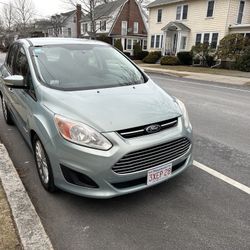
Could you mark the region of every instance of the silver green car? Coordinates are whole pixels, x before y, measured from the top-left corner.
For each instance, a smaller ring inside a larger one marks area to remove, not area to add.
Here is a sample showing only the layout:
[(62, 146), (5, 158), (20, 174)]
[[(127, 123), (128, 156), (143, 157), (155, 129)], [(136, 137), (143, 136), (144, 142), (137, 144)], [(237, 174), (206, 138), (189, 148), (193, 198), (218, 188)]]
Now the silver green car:
[(19, 40), (13, 43), (10, 48), (4, 64), (0, 67), (0, 92), (4, 119), (9, 124), (15, 123), (32, 150), (35, 158), (39, 176), (42, 184), (47, 191), (52, 192), (58, 188), (82, 196), (100, 198), (109, 198), (138, 191), (160, 183), (179, 174), (192, 164), (192, 129), (185, 106), (181, 101), (169, 95), (154, 83), (143, 71), (124, 55), (110, 45), (102, 42), (79, 39), (47, 38), (33, 38)]

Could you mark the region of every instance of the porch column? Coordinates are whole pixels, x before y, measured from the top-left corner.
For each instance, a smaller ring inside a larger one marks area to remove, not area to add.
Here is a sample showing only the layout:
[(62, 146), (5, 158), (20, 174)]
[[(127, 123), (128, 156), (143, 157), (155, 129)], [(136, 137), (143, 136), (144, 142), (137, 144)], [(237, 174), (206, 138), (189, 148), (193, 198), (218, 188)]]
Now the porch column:
[(163, 31), (163, 35), (162, 48), (162, 55), (164, 56), (165, 55), (166, 47), (166, 42), (167, 32), (165, 31)]
[(181, 41), (182, 32), (180, 31), (178, 31), (178, 36), (177, 43), (176, 54), (176, 56), (179, 51), (180, 51)]

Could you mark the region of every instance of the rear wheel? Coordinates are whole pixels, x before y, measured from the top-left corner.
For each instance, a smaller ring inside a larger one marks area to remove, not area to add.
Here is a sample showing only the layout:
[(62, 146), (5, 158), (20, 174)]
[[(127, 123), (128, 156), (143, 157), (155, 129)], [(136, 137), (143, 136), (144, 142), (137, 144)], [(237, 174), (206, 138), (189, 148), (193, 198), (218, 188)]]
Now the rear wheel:
[(8, 125), (12, 125), (13, 123), (13, 121), (9, 110), (6, 104), (4, 97), (1, 98), (2, 104), (3, 115), (5, 120), (5, 121)]
[(44, 188), (49, 192), (55, 192), (56, 190), (56, 188), (54, 184), (54, 180), (52, 170), (47, 153), (46, 152), (42, 143), (36, 135), (33, 140), (33, 147), (35, 158), (37, 168), (40, 180)]

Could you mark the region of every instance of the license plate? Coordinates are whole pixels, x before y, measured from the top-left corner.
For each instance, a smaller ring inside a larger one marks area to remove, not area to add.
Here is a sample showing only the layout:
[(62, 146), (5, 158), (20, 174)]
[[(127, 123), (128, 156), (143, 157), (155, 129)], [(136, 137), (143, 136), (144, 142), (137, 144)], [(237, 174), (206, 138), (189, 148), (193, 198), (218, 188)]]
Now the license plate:
[(165, 164), (157, 167), (153, 169), (148, 171), (147, 178), (147, 185), (151, 185), (164, 180), (171, 176), (172, 170), (172, 163), (168, 164)]

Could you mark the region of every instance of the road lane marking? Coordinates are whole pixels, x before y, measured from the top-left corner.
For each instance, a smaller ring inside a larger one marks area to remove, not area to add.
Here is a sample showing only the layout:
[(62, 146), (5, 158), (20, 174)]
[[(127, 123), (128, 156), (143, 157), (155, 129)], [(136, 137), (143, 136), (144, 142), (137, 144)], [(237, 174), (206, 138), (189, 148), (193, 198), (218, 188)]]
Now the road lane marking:
[[(212, 88), (226, 89), (236, 91), (245, 92), (249, 92), (250, 94), (250, 90), (240, 89), (236, 88), (226, 87), (214, 85), (205, 84), (188, 81), (185, 81), (172, 79), (170, 80), (178, 83), (184, 83), (196, 85), (201, 86), (214, 87)], [(156, 77), (152, 76), (151, 78), (154, 79), (158, 79), (167, 81), (166, 80), (166, 78)], [(216, 83), (215, 81), (214, 83)]]
[(214, 176), (214, 177), (218, 178), (231, 185), (235, 187), (248, 194), (250, 194), (250, 187), (249, 187), (234, 180), (218, 172), (217, 171), (210, 168), (196, 161), (193, 161), (193, 165), (206, 172)]

